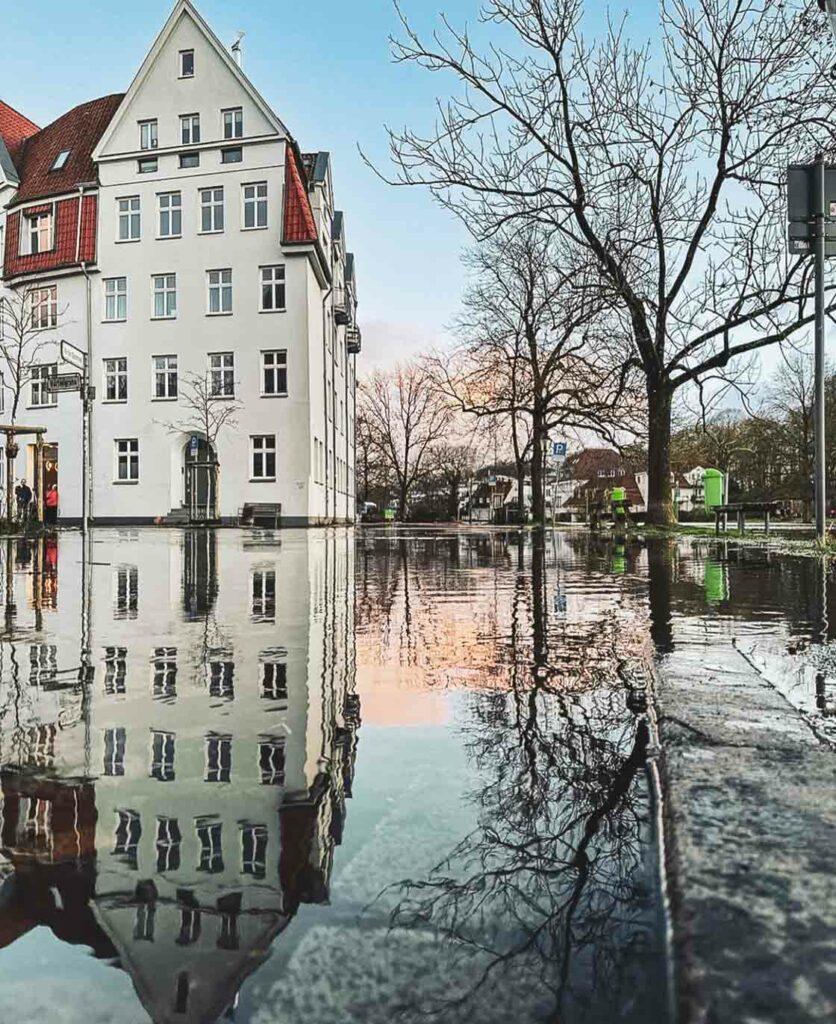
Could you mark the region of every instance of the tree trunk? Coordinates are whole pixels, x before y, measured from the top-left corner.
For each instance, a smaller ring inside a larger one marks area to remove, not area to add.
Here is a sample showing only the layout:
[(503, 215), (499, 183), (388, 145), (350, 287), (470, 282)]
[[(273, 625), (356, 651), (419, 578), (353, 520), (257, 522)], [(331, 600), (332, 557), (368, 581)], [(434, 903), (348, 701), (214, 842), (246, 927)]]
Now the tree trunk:
[(524, 498), (526, 467), (525, 462), (520, 451), (516, 412), (512, 410), (511, 416), (512, 438), (517, 478), (517, 487), (518, 523), (523, 524), (527, 521), (525, 511), (525, 496)]
[(459, 488), (461, 481), (461, 474), (457, 472), (452, 474), (449, 480), (448, 507), (448, 520), (455, 521), (458, 517), (458, 502)]
[(673, 506), (670, 473), (670, 455), (672, 391), (662, 383), (654, 388), (648, 387), (648, 399), (649, 428), (648, 437), (648, 471), (647, 524), (666, 526), (674, 525), (677, 521)]
[(399, 482), (399, 506), (397, 518), (400, 522), (406, 522), (407, 499), (409, 489), (405, 479), (401, 482)]
[(535, 523), (543, 525), (545, 521), (545, 497), (543, 473), (543, 444), (542, 417), (535, 412), (533, 424), (531, 471), (532, 489), (532, 510)]

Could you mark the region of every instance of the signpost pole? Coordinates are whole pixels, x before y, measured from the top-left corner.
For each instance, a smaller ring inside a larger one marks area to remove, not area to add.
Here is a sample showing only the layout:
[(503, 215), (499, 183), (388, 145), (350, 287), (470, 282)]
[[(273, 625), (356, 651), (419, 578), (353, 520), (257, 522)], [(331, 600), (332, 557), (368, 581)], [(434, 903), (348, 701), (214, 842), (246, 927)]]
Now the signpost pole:
[(825, 394), (824, 375), (825, 313), (824, 274), (825, 252), (825, 157), (820, 153), (816, 158), (813, 194), (814, 198), (815, 270), (815, 417), (814, 425), (815, 443), (815, 523), (817, 540), (822, 544), (825, 539), (827, 522), (826, 518)]

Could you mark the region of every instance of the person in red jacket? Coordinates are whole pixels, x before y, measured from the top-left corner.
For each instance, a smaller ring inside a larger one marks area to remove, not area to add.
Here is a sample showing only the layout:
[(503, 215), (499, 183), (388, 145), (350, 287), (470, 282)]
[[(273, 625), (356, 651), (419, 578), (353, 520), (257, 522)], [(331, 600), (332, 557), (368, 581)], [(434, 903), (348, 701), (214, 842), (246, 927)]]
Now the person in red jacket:
[(57, 520), (57, 516), (59, 501), (59, 495), (57, 485), (51, 484), (44, 498), (45, 510), (45, 523), (54, 524)]

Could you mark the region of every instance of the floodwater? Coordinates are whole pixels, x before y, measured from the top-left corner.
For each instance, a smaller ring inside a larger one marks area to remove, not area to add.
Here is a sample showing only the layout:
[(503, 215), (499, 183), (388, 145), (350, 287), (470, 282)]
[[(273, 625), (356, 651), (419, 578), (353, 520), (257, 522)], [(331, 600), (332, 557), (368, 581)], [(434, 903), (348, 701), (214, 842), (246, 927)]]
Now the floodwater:
[(0, 638), (0, 1020), (5, 1024), (130, 1024), (231, 1021), (266, 1024), (376, 1024), (382, 1022), (610, 1024), (670, 1021), (666, 906), (659, 866), (653, 720), (644, 691), (648, 658), (670, 658), (689, 635), (728, 634), (824, 735), (828, 729), (829, 578), (816, 562), (704, 542), (628, 544), (575, 532), (535, 539), (530, 533), (390, 527), (361, 530), (261, 531), (95, 530), (87, 553), (73, 531), (45, 541), (0, 540), (4, 613)]

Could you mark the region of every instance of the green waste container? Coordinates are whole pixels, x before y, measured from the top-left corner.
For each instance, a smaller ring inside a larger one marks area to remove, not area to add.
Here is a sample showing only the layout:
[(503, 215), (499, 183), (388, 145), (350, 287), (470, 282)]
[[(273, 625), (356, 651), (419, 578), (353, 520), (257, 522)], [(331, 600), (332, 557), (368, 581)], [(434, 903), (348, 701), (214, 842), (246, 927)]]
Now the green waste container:
[(626, 488), (622, 487), (613, 487), (611, 493), (611, 502), (621, 502), (626, 501)]
[(717, 469), (709, 468), (704, 471), (703, 481), (704, 485), (704, 502), (706, 511), (711, 511), (715, 506), (723, 505), (724, 479), (724, 474)]
[(706, 599), (709, 604), (724, 602), (728, 597), (727, 576), (723, 565), (709, 558), (704, 565), (704, 587)]

